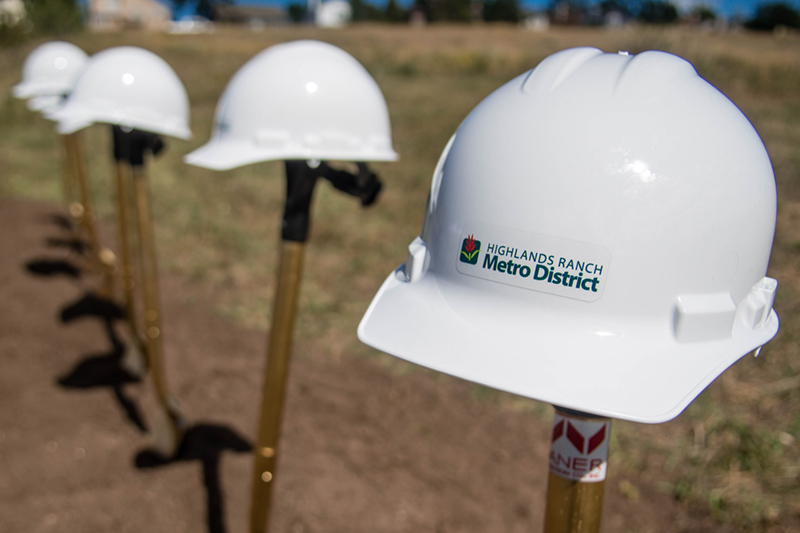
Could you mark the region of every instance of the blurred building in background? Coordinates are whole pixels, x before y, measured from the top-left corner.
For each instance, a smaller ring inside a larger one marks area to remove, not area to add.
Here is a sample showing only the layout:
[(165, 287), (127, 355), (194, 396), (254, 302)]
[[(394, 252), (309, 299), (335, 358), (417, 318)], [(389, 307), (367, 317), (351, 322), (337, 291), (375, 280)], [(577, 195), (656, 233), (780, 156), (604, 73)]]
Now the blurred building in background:
[(352, 8), (350, 2), (343, 0), (330, 0), (323, 2), (316, 0), (310, 0), (308, 4), (310, 10), (313, 15), (313, 20), (316, 26), (331, 28), (343, 27), (349, 24), (352, 19)]
[(270, 26), (281, 26), (289, 24), (290, 20), (287, 11), (284, 9), (272, 6), (257, 6), (237, 5), (219, 4), (214, 7), (213, 12), (213, 20), (217, 22), (233, 24), (246, 25), (255, 30)]
[(550, 19), (547, 13), (537, 12), (532, 12), (525, 15), (522, 23), (525, 28), (531, 31), (547, 31), (550, 27)]
[(15, 26), (21, 22), (25, 18), (26, 14), (25, 6), (22, 0), (0, 0), (0, 24), (7, 26)]
[(167, 30), (172, 19), (172, 10), (169, 5), (158, 0), (87, 0), (86, 9), (86, 24), (88, 28), (98, 31), (113, 31), (125, 28), (138, 28), (152, 30)]

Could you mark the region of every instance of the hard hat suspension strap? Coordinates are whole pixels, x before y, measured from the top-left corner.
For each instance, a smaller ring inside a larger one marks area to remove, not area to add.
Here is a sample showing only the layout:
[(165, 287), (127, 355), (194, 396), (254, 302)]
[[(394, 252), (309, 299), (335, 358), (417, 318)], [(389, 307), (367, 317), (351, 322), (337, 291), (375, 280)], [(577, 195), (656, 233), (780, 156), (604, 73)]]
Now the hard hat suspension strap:
[(382, 186), (376, 174), (369, 169), (366, 163), (361, 162), (357, 163), (358, 167), (358, 174), (355, 175), (349, 172), (343, 170), (335, 169), (323, 162), (318, 168), (320, 175), (332, 184), (337, 189), (349, 195), (359, 198), (363, 206), (369, 206), (376, 200)]
[(360, 198), (362, 206), (370, 206), (375, 200), (383, 187), (376, 174), (369, 170), (366, 163), (358, 163), (358, 175), (342, 170), (333, 168), (323, 161), (316, 166), (311, 166), (307, 161), (293, 160), (285, 160), (287, 187), (287, 193), (284, 214), (282, 221), (282, 237), (284, 241), (303, 242), (307, 240), (310, 223), (310, 208), (314, 188), (319, 178), (323, 178), (329, 182), (337, 189), (349, 195)]
[(157, 134), (140, 130), (113, 125), (112, 127), (113, 137), (113, 154), (116, 162), (125, 161), (134, 167), (140, 167), (144, 165), (145, 154), (149, 151), (153, 156), (157, 156), (165, 149), (166, 145), (161, 136)]

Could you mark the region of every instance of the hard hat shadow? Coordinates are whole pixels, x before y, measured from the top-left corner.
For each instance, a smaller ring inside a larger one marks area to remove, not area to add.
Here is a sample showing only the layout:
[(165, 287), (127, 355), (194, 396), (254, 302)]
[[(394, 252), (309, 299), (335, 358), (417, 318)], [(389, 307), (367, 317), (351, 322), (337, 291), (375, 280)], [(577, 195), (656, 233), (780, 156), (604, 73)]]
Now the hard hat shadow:
[(126, 347), (116, 334), (113, 322), (123, 317), (123, 312), (116, 304), (99, 298), (91, 294), (88, 294), (75, 303), (64, 307), (61, 312), (61, 321), (65, 324), (82, 317), (94, 317), (101, 320), (111, 347), (110, 351), (100, 354), (88, 354), (74, 366), (71, 371), (57, 379), (57, 385), (69, 389), (86, 389), (108, 387), (128, 420), (143, 432), (147, 430), (144, 420), (136, 403), (126, 393), (124, 385), (128, 383), (136, 383), (140, 381), (140, 377), (131, 373), (123, 367), (122, 362)]
[(60, 213), (54, 213), (46, 215), (44, 218), (43, 216), (44, 221), (52, 224), (56, 226), (65, 231), (70, 232), (74, 230), (74, 226), (71, 219), (67, 216)]
[(57, 237), (55, 238), (47, 238), (45, 242), (48, 247), (55, 248), (65, 248), (69, 253), (77, 255), (83, 255), (88, 252), (88, 244), (82, 239), (74, 237), (68, 238)]
[(82, 256), (90, 252), (89, 245), (81, 236), (76, 233), (78, 226), (74, 219), (61, 213), (53, 213), (43, 217), (44, 222), (52, 224), (67, 234), (66, 236), (48, 237), (45, 239), (45, 243), (48, 248), (65, 248), (71, 254)]
[(108, 322), (109, 334), (112, 338), (112, 342), (120, 342), (116, 337), (110, 323), (116, 320), (122, 320), (125, 316), (123, 310), (115, 303), (111, 301), (100, 297), (88, 291), (82, 298), (62, 308), (60, 315), (61, 322), (66, 324), (82, 317), (95, 317)]
[(81, 278), (81, 273), (80, 269), (68, 261), (61, 259), (35, 259), (26, 263), (25, 267), (28, 272), (35, 275), (45, 277), (50, 277), (62, 275), (70, 278), (77, 279)]
[[(45, 244), (47, 248), (66, 249), (68, 257), (75, 257), (81, 260), (86, 257), (90, 250), (87, 242), (75, 233), (75, 226), (70, 218), (60, 213), (54, 213), (43, 217), (44, 221), (53, 224), (69, 235), (45, 238)], [(75, 279), (81, 278), (80, 267), (64, 258), (54, 259), (43, 258), (30, 260), (24, 267), (32, 274), (45, 277), (62, 275)]]
[(229, 451), (240, 453), (249, 453), (253, 446), (233, 430), (225, 426), (200, 423), (187, 428), (177, 454), (172, 458), (167, 458), (152, 450), (144, 450), (135, 457), (134, 463), (137, 469), (148, 469), (162, 467), (176, 462), (199, 461), (202, 465), (203, 482), (206, 489), (207, 521), (209, 533), (225, 533), (224, 504), (220, 481), (219, 463), (222, 452)]

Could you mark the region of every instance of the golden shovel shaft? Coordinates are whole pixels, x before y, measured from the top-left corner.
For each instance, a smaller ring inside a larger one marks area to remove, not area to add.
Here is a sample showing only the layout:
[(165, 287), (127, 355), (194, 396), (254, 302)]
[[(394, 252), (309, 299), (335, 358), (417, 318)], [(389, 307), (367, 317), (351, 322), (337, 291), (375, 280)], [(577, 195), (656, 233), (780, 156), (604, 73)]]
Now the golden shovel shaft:
[(605, 481), (594, 483), (583, 483), (566, 479), (550, 472), (548, 480), (548, 491), (544, 533), (596, 533), (600, 531), (600, 525), (602, 514)]
[(160, 295), (159, 296), (157, 262), (150, 207), (150, 203), (147, 180), (142, 168), (134, 168), (133, 173), (141, 263), (141, 272), (144, 306), (144, 324), (147, 347), (148, 362), (154, 382), (155, 390), (160, 404), (166, 405), (169, 397), (165, 370), (163, 362), (163, 347), (161, 333)]
[(101, 269), (103, 279), (100, 291), (101, 295), (109, 299), (113, 298), (114, 276), (114, 257), (112, 251), (101, 248), (96, 225), (96, 219), (88, 183), (86, 165), (79, 131), (65, 136), (65, 146), (69, 156), (70, 164), (73, 169), (82, 208), (80, 222), (86, 233), (89, 243), (91, 260)]
[(164, 429), (169, 432), (164, 443), (157, 445), (159, 452), (167, 456), (173, 456), (178, 450), (185, 424), (182, 414), (177, 403), (170, 394), (163, 357), (162, 328), (158, 279), (157, 259), (150, 206), (150, 200), (147, 181), (143, 167), (132, 167), (134, 187), (139, 248), (144, 309), (144, 330), (148, 366), (151, 374), (157, 399), (163, 420), (159, 420), (168, 426)]
[(71, 213), (71, 207), (73, 203), (77, 203), (76, 194), (74, 189), (73, 168), (73, 162), (70, 144), (68, 136), (62, 135), (60, 144), (61, 148), (61, 163), (62, 183), (64, 199), (65, 204)]
[(263, 533), (268, 531), (272, 488), (274, 484), (281, 422), (289, 364), (295, 317), (297, 309), (305, 246), (304, 243), (284, 240), (282, 244), (277, 286), (268, 343), (267, 362), (264, 377), (258, 441), (254, 456), (250, 526), (251, 533)]
[(92, 255), (99, 260), (100, 246), (97, 231), (95, 225), (95, 218), (91, 196), (89, 188), (85, 161), (79, 133), (73, 133), (65, 136), (69, 154), (71, 153), (72, 166), (78, 187), (80, 202), (83, 208), (82, 213), (81, 222), (87, 235)]
[(76, 238), (80, 239), (82, 233), (85, 229), (85, 211), (81, 199), (82, 188), (80, 187), (75, 156), (74, 139), (69, 135), (61, 135), (62, 155), (62, 170), (64, 182), (65, 201), (74, 226), (73, 231)]
[(73, 138), (69, 135), (62, 135), (63, 159), (63, 170), (65, 181), (65, 189), (67, 192), (67, 203), (69, 212), (77, 226), (75, 230), (76, 236), (80, 237), (81, 230), (83, 223), (84, 208), (80, 199), (80, 188), (78, 184), (77, 172), (73, 144)]
[(130, 167), (123, 162), (117, 161), (116, 166), (118, 213), (118, 228), (120, 236), (120, 251), (122, 266), (122, 275), (124, 300), (126, 316), (135, 342), (140, 345), (145, 341), (139, 331), (136, 312), (135, 290), (136, 286), (133, 263), (133, 251), (130, 224), (131, 217), (130, 206)]
[[(551, 467), (549, 474), (544, 529), (544, 533), (596, 533), (600, 532), (605, 486), (605, 474), (602, 481), (585, 482), (566, 478), (554, 472)], [(584, 418), (573, 413), (560, 410), (556, 407), (556, 413), (570, 420), (580, 420)], [(604, 418), (589, 417), (595, 422), (608, 422), (604, 434), (606, 439), (609, 439), (610, 421)], [(555, 446), (551, 452), (551, 462), (552, 455), (555, 451)]]

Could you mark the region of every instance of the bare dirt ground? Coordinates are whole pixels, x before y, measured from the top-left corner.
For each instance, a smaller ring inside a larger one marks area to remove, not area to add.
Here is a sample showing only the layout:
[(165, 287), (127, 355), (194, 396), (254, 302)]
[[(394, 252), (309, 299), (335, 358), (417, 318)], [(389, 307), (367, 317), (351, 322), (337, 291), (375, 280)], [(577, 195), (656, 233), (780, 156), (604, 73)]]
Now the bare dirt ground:
[[(98, 307), (82, 301), (94, 280), (81, 272), (79, 259), (64, 246), (70, 234), (57, 222), (63, 211), (50, 204), (0, 200), (0, 470), (0, 532), (119, 532), (246, 531), (251, 461), (247, 450), (254, 439), (265, 346), (264, 333), (244, 329), (212, 314), (208, 292), (186, 280), (165, 275), (162, 285), (168, 370), (175, 393), (194, 425), (179, 459), (165, 465), (148, 460), (145, 425), (152, 395), (147, 385), (134, 382), (117, 365), (125, 346), (124, 327), (106, 308), (105, 316), (97, 316)], [(541, 532), (546, 487), (549, 419), (532, 413), (500, 410), (471, 396), (466, 384), (425, 371), (398, 376), (369, 358), (344, 357), (337, 363), (315, 354), (311, 340), (298, 338), (291, 370), (272, 521), (273, 532)], [(656, 489), (650, 473), (622, 478), (612, 470), (607, 484), (603, 532), (688, 532), (733, 531), (710, 520), (706, 510), (689, 508)], [(639, 487), (635, 497), (622, 487)]]

